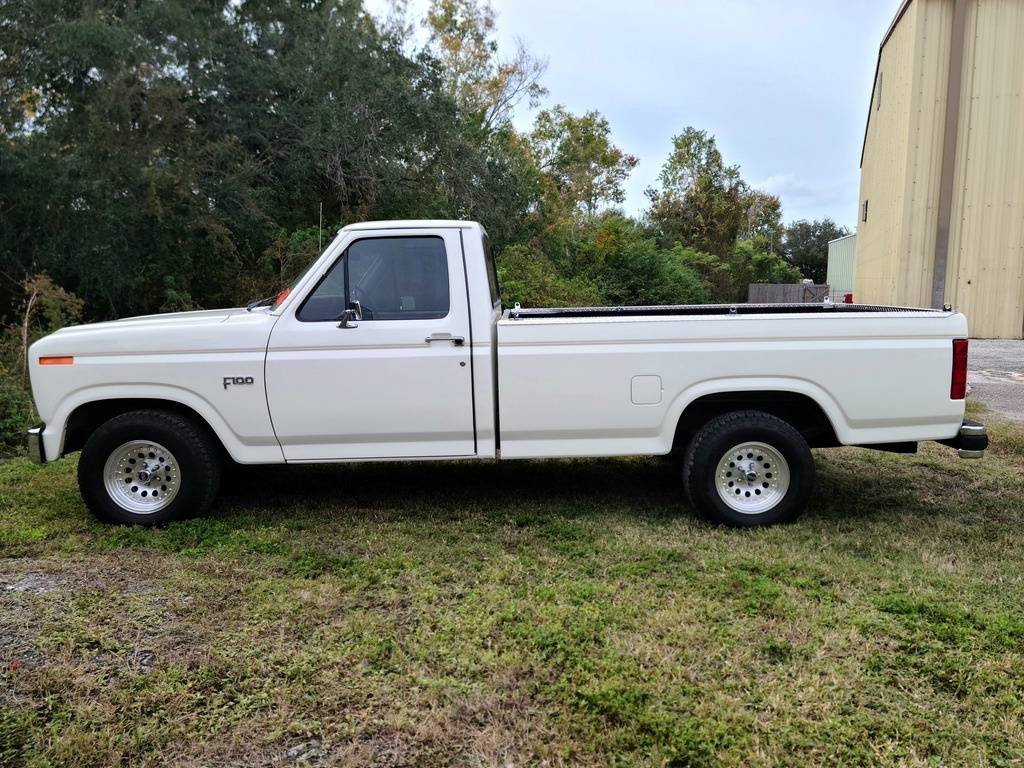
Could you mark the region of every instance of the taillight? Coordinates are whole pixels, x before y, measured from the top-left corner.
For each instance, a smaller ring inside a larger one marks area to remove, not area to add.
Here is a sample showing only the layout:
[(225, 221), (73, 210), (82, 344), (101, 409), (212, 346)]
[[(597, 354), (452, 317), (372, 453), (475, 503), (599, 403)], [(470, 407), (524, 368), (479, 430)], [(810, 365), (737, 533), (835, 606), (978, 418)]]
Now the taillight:
[(968, 354), (968, 339), (957, 339), (953, 342), (953, 355), (951, 381), (950, 400), (962, 400), (966, 398)]

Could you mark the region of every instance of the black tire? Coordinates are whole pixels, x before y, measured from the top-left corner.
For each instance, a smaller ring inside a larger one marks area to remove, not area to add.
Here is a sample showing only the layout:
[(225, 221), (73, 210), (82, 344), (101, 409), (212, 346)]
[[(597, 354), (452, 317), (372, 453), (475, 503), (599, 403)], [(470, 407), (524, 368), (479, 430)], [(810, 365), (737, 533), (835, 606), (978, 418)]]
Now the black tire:
[(130, 525), (155, 525), (200, 515), (210, 507), (219, 488), (221, 462), (217, 444), (208, 431), (187, 417), (158, 410), (140, 410), (119, 415), (104, 423), (89, 437), (82, 450), (78, 466), (78, 481), (82, 496), (91, 512), (101, 521)]
[(686, 495), (699, 515), (710, 522), (738, 527), (755, 527), (790, 522), (802, 513), (813, 493), (815, 468), (812, 455), (802, 435), (787, 422), (764, 412), (749, 410), (725, 413), (711, 420), (698, 431), (688, 447), (683, 464), (683, 478)]

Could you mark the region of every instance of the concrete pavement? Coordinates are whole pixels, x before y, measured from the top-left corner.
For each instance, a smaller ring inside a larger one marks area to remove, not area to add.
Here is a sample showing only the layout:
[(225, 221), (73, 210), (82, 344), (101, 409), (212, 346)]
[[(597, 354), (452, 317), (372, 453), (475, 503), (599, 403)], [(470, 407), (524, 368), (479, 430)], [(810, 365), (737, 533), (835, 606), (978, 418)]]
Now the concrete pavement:
[(969, 343), (968, 373), (969, 397), (980, 401), (995, 413), (1013, 420), (1024, 421), (1024, 340), (987, 339), (971, 339)]

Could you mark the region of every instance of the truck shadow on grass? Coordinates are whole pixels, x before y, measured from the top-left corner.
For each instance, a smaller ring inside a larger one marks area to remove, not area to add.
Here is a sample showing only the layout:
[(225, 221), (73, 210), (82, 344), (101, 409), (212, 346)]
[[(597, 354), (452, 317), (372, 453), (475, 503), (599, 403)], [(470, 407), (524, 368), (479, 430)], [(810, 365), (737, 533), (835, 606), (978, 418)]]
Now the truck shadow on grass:
[[(425, 462), (249, 467), (234, 465), (226, 469), (220, 498), (211, 514), (216, 517), (254, 516), (267, 521), (285, 518), (347, 520), (396, 520), (426, 516), (436, 519), (460, 519), (469, 515), (505, 518), (535, 514), (557, 514), (569, 517), (614, 514), (665, 524), (680, 519), (698, 520), (684, 497), (679, 464), (652, 456), (648, 458), (486, 462)], [(1024, 485), (1010, 467), (1005, 473), (989, 463), (959, 461), (946, 449), (935, 446), (915, 456), (898, 456), (857, 449), (815, 451), (818, 477), (816, 493), (802, 520), (813, 523), (886, 518), (911, 514), (946, 516), (957, 521), (998, 522), (1018, 516)]]
[(662, 460), (652, 458), (489, 462), (403, 462), (255, 467), (227, 466), (215, 514), (259, 513), (271, 509), (291, 515), (332, 510), (341, 516), (389, 516), (502, 514), (524, 507), (557, 509), (569, 514), (620, 508), (647, 510), (652, 517), (671, 517), (687, 510), (677, 469)]

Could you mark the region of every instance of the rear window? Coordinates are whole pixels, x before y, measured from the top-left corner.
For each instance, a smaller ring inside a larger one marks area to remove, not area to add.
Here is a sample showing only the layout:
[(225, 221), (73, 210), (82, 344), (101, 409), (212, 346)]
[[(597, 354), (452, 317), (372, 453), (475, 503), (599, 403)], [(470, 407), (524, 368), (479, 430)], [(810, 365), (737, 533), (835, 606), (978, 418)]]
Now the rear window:
[(483, 234), (483, 243), (485, 259), (487, 263), (487, 269), (488, 281), (492, 303), (492, 307), (497, 307), (501, 300), (500, 287), (493, 250), (488, 236), (485, 231)]

